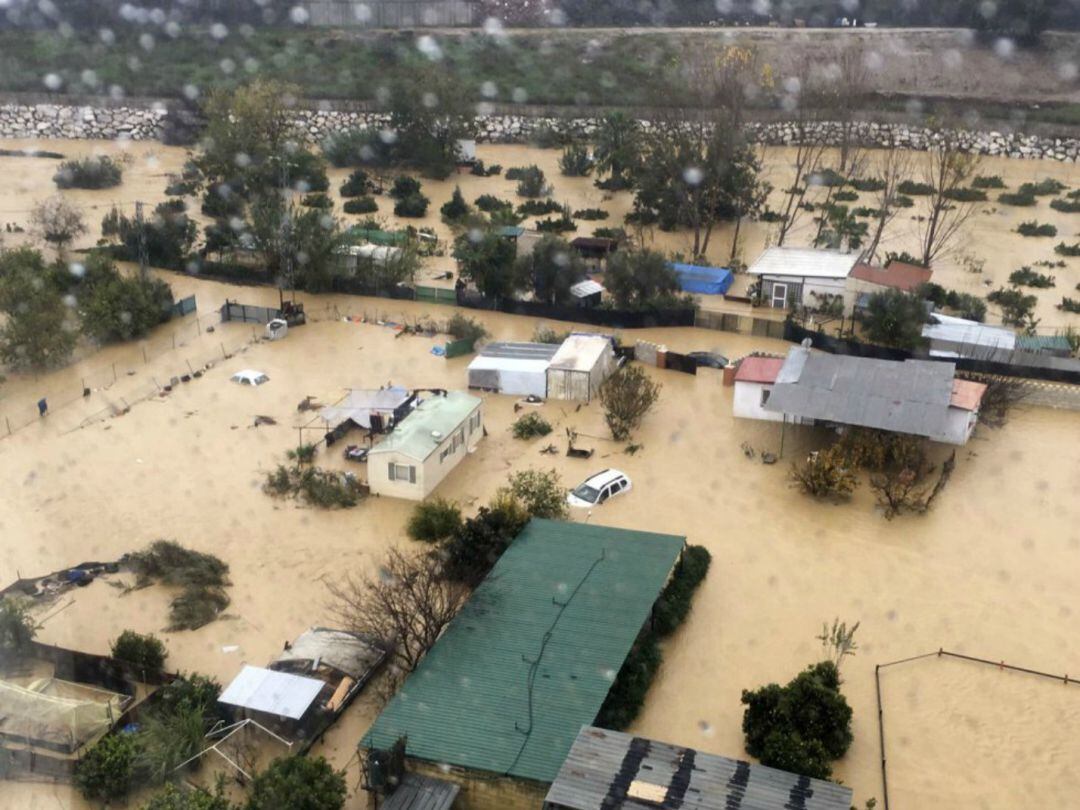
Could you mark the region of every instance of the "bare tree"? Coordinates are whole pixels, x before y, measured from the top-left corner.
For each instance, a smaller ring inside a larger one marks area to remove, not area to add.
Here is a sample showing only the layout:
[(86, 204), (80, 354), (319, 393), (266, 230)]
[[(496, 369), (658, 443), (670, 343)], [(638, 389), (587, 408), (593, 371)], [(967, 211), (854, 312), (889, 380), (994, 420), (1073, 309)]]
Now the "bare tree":
[(981, 158), (962, 150), (955, 132), (942, 131), (938, 142), (926, 155), (923, 177), (925, 183), (933, 189), (925, 199), (925, 216), (921, 222), (920, 234), (922, 263), (928, 267), (937, 259), (945, 255), (955, 248), (957, 238), (976, 211), (978, 203), (956, 200), (959, 192), (967, 187), (978, 171)]
[(811, 177), (819, 171), (826, 148), (826, 144), (815, 131), (817, 120), (816, 114), (804, 107), (799, 107), (794, 124), (796, 131), (796, 148), (793, 166), (794, 174), (791, 185), (784, 191), (786, 198), (779, 225), (777, 245), (782, 246), (786, 238), (791, 232), (804, 208), (805, 199)]
[(330, 611), (346, 630), (373, 636), (390, 652), (392, 665), (401, 673), (407, 674), (413, 671), (466, 601), (469, 592), (463, 585), (443, 579), (439, 560), (429, 555), (413, 555), (392, 547), (376, 573), (357, 578), (347, 574), (339, 583), (326, 583), (331, 597)]
[(46, 242), (55, 246), (61, 255), (67, 246), (77, 237), (87, 232), (81, 209), (68, 201), (62, 194), (55, 194), (33, 206), (30, 217), (32, 232)]
[(874, 231), (866, 254), (868, 261), (873, 261), (885, 231), (888, 226), (895, 218), (900, 209), (896, 202), (898, 187), (909, 175), (911, 168), (911, 152), (900, 147), (892, 137), (889, 142), (878, 155), (877, 168), (877, 178), (883, 183), (877, 194), (877, 213), (874, 226)]
[(852, 40), (843, 46), (835, 59), (824, 66), (814, 78), (813, 98), (825, 117), (839, 125), (838, 157), (836, 170), (842, 174), (853, 174), (848, 165), (856, 158), (860, 147), (857, 136), (857, 123), (855, 113), (868, 89), (868, 72), (862, 43)]

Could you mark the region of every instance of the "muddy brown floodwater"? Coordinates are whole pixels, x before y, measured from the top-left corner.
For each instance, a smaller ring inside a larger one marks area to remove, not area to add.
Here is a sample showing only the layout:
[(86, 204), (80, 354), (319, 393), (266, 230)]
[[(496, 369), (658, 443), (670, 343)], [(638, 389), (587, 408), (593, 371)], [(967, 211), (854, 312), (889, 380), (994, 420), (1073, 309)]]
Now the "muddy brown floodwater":
[[(546, 403), (540, 411), (555, 424), (556, 438), (573, 426), (598, 453), (590, 463), (538, 453), (547, 440), (512, 440), (513, 398), (485, 395), (487, 437), (439, 491), (471, 508), (485, 501), (513, 470), (553, 466), (570, 486), (602, 466), (617, 466), (632, 476), (634, 493), (593, 512), (593, 522), (680, 534), (711, 549), (714, 562), (686, 624), (664, 644), (664, 663), (633, 732), (717, 753), (742, 757), (740, 690), (791, 678), (821, 653), (815, 634), (833, 617), (860, 622), (858, 654), (843, 663), (844, 691), (854, 709), (855, 743), (835, 771), (861, 802), (882, 795), (874, 665), (944, 648), (1058, 673), (1077, 673), (1080, 647), (1073, 629), (1080, 606), (1074, 579), (1080, 563), (1080, 414), (1023, 408), (1000, 431), (979, 427), (941, 498), (927, 516), (883, 520), (864, 484), (847, 505), (818, 504), (790, 488), (787, 468), (819, 439), (813, 433), (788, 431), (783, 462), (769, 467), (745, 457), (740, 445), (778, 450), (778, 427), (731, 417), (731, 390), (709, 369), (695, 376), (649, 369), (663, 387), (659, 405), (634, 438), (644, 448), (633, 456), (608, 439), (599, 407)], [(231, 679), (244, 662), (263, 665), (304, 628), (327, 622), (325, 581), (347, 571), (369, 573), (389, 546), (402, 543), (410, 503), (377, 497), (344, 511), (321, 511), (271, 499), (261, 491), (262, 479), (296, 442), (296, 404), (308, 394), (330, 402), (348, 386), (463, 387), (468, 357), (448, 361), (430, 353), (437, 339), (398, 336), (386, 326), (341, 321), (347, 313), (394, 320), (449, 316), (449, 307), (352, 297), (301, 295), (316, 320), (277, 343), (251, 342), (251, 327), (226, 324), (211, 334), (174, 323), (160, 328), (149, 343), (160, 349), (178, 326), (186, 330), (179, 346), (143, 359), (139, 343), (86, 352), (70, 367), (38, 377), (14, 375), (0, 388), (0, 412), (33, 404), (40, 391), (75, 391), (117, 364), (116, 378), (0, 442), (0, 580), (41, 573), (89, 559), (112, 559), (162, 536), (222, 557), (231, 567), (231, 604), (223, 618), (195, 632), (163, 633), (170, 594), (156, 587), (129, 594), (98, 581), (42, 610), (41, 639), (101, 653), (124, 628), (159, 633), (168, 645), (170, 667)], [(931, 658), (882, 671), (890, 792), (894, 809), (1069, 807), (1080, 789), (1079, 744), (1070, 730), (1080, 719), (1080, 688), (955, 660)], [(623, 331), (623, 338), (661, 341), (678, 351), (713, 348), (733, 358), (754, 350), (786, 352), (782, 342), (698, 329)], [(137, 194), (160, 200), (164, 172), (180, 164), (181, 151), (141, 144), (123, 188), (79, 197), (86, 205)], [(377, 712), (365, 694), (316, 748), (358, 781), (354, 746)], [(163, 273), (178, 296), (195, 293), (202, 315), (218, 308), (225, 297), (273, 305), (278, 293)], [(1013, 214), (988, 215), (980, 230), (989, 273), (998, 278), (1035, 242), (1006, 233)], [(2, 158), (0, 169), (16, 182), (3, 207), (20, 208), (51, 191), (40, 161)], [(83, 806), (68, 788), (3, 784), (0, 806), (45, 808)], [(137, 401), (153, 382), (219, 355), (222, 346), (234, 355), (165, 397)], [(556, 153), (487, 146), (480, 156), (508, 166), (536, 160), (554, 177)], [(528, 339), (537, 320), (473, 312), (497, 339)], [(1001, 162), (992, 168), (1014, 182), (1050, 175), (1076, 179), (1071, 166)], [(249, 366), (269, 373), (269, 384), (250, 390), (229, 382), (230, 373)], [(507, 197), (510, 183), (461, 177), (468, 198), (488, 189)], [(601, 201), (588, 181), (572, 181), (577, 206)], [(136, 402), (126, 416), (83, 422), (122, 401)], [(105, 146), (67, 142), (48, 145), (70, 154)], [(428, 185), (435, 209), (453, 187)], [(157, 155), (153, 181), (139, 178), (149, 154)], [(969, 276), (950, 265), (940, 275), (956, 285)], [(318, 462), (344, 467), (344, 462), (322, 450)], [(253, 427), (255, 415), (273, 416), (278, 424)], [(684, 235), (664, 235), (665, 247), (675, 248)], [(746, 250), (766, 237), (755, 228)], [(348, 806), (365, 807), (361, 793)]]

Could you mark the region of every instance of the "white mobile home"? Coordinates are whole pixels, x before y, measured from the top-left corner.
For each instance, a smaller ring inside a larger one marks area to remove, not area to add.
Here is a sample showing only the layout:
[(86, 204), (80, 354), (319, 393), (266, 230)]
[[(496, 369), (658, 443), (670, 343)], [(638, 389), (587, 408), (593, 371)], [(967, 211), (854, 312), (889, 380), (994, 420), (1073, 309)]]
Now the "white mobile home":
[(493, 391), (509, 395), (547, 397), (547, 371), (554, 356), (558, 350), (558, 345), (524, 342), (519, 343), (495, 342), (484, 346), (468, 367), (468, 382), (469, 388)]
[(443, 396), (434, 396), (421, 402), (383, 441), (372, 448), (368, 456), (368, 483), (372, 493), (420, 501), (430, 494), (479, 441), (483, 433), (482, 400), (463, 392), (451, 392)]
[(589, 401), (596, 396), (602, 383), (619, 367), (614, 351), (613, 340), (608, 336), (593, 334), (573, 333), (565, 340), (551, 359), (547, 372), (547, 396), (551, 399)]
[(757, 276), (761, 287), (761, 298), (765, 306), (784, 309), (795, 306), (820, 307), (831, 297), (838, 296), (844, 301), (843, 313), (850, 316), (854, 305), (854, 291), (849, 287), (848, 278), (859, 257), (858, 254), (847, 254), (840, 251), (781, 247), (772, 247), (765, 250), (747, 270), (748, 274)]

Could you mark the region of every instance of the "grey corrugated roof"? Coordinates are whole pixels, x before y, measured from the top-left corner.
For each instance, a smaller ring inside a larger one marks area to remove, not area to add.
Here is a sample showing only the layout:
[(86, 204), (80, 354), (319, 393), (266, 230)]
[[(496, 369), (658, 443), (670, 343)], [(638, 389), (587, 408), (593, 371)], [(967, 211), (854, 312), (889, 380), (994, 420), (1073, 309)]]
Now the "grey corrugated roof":
[(947, 362), (910, 360), (902, 362), (809, 352), (805, 346), (791, 348), (765, 406), (767, 410), (799, 417), (879, 429), (939, 439), (947, 435), (948, 415), (955, 365)]
[[(852, 789), (827, 781), (808, 778), (780, 770), (585, 725), (580, 732), (546, 798), (548, 805), (579, 810), (732, 810), (850, 810), (852, 798)], [(654, 801), (634, 797), (653, 793)]]
[(549, 360), (555, 355), (559, 348), (557, 344), (551, 344), (527, 342), (493, 342), (485, 345), (479, 352), (479, 356), (505, 358), (539, 360)]
[(414, 773), (405, 773), (401, 783), (393, 793), (389, 795), (381, 805), (381, 810), (448, 810), (452, 805), (460, 790), (459, 786), (450, 782)]
[(960, 344), (983, 348), (987, 347), (1010, 350), (1014, 348), (1016, 343), (1016, 336), (1014, 332), (1004, 327), (993, 326), (971, 320), (945, 315), (936, 312), (931, 315), (931, 321), (922, 327), (922, 336), (932, 341), (937, 341)]
[(325, 628), (312, 628), (302, 634), (277, 658), (277, 662), (296, 661), (316, 661), (334, 668), (357, 681), (363, 678), (379, 665), (386, 653), (372, 642), (348, 631)]

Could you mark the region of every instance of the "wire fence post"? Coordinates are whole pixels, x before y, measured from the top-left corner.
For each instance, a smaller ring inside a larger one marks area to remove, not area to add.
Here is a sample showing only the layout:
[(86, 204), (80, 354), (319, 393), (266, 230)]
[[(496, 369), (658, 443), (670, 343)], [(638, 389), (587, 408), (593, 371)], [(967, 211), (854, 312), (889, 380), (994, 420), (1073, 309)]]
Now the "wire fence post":
[(112, 365), (113, 379), (113, 383), (115, 384), (117, 380), (116, 366), (115, 361)]
[(11, 426), (10, 420), (9, 418), (5, 416), (5, 420), (7, 428), (8, 434), (8, 436), (11, 436), (13, 432)]
[(144, 364), (148, 363), (147, 355), (146, 350), (145, 344), (141, 347)]
[(220, 346), (222, 353), (223, 359), (227, 359), (227, 356), (223, 342), (222, 344), (221, 342)]

